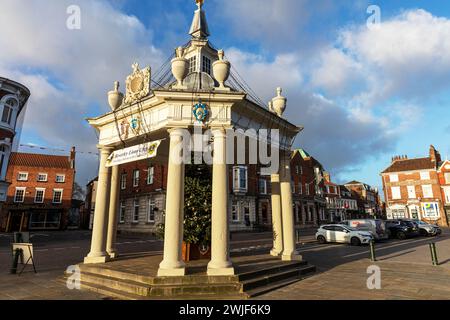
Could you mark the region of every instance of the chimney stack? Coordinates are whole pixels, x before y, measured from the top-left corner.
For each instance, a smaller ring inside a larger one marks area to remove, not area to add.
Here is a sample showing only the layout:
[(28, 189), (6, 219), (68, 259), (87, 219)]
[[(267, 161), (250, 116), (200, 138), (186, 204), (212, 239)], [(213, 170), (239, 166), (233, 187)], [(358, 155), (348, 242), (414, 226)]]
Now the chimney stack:
[(434, 164), (436, 167), (440, 161), (440, 154), (438, 153), (433, 145), (430, 146), (429, 155), (430, 159)]
[(70, 165), (72, 169), (75, 169), (75, 165), (76, 149), (74, 145), (71, 149), (69, 160), (70, 160)]

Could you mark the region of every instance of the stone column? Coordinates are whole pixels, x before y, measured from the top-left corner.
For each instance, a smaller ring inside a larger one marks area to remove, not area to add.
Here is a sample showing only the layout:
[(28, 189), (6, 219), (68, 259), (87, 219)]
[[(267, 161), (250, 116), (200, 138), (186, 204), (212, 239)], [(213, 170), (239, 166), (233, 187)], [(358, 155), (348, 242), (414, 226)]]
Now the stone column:
[(182, 253), (184, 204), (182, 202), (184, 195), (184, 164), (181, 155), (183, 140), (183, 130), (179, 128), (169, 129), (170, 139), (170, 148), (168, 164), (167, 190), (166, 201), (165, 225), (164, 244), (164, 258), (159, 267), (158, 274), (159, 277), (170, 276), (185, 276), (185, 264), (182, 259)]
[(112, 167), (110, 196), (109, 207), (108, 231), (107, 234), (107, 244), (106, 249), (108, 254), (111, 259), (114, 259), (118, 257), (118, 254), (116, 248), (116, 243), (117, 231), (119, 212), (119, 197), (120, 193), (119, 189), (120, 185), (119, 166)]
[(296, 250), (296, 241), (295, 230), (294, 215), (292, 195), (291, 176), (289, 156), (288, 155), (284, 155), (281, 165), (280, 187), (281, 191), (282, 214), (283, 236), (283, 247), (282, 260), (285, 261), (302, 260), (302, 256), (300, 256)]
[(228, 181), (228, 168), (226, 162), (226, 130), (222, 128), (220, 129), (213, 129), (214, 143), (212, 190), (212, 227), (211, 260), (208, 265), (207, 274), (211, 276), (234, 275), (234, 269), (230, 259), (229, 238)]
[(279, 256), (283, 251), (283, 238), (282, 217), (281, 204), (280, 181), (280, 174), (271, 174), (271, 188), (272, 192), (271, 198), (272, 214), (273, 236), (273, 248), (270, 253), (273, 256)]
[(94, 219), (91, 246), (91, 250), (87, 257), (84, 259), (84, 263), (104, 263), (108, 261), (109, 257), (106, 251), (106, 241), (108, 222), (109, 199), (111, 172), (110, 168), (105, 167), (107, 159), (112, 152), (112, 148), (98, 146), (100, 153), (100, 162), (98, 182), (95, 205)]

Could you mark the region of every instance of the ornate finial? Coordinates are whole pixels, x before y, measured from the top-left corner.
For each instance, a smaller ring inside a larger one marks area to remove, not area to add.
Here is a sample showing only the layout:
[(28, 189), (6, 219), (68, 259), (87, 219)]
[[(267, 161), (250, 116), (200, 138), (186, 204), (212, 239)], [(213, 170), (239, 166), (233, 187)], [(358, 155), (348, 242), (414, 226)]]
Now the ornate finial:
[(120, 84), (119, 81), (115, 81), (114, 84), (114, 91), (117, 92), (119, 91)]
[(280, 97), (282, 93), (282, 89), (283, 88), (279, 87), (277, 89), (277, 96)]
[(204, 3), (204, 0), (196, 0), (196, 3), (199, 9), (201, 9)]
[(224, 53), (225, 55), (224, 50), (220, 49), (222, 50), (218, 50), (218, 56), (220, 61), (223, 61), (224, 55)]
[(139, 70), (139, 64), (140, 63), (136, 62), (132, 64), (132, 68), (134, 73), (137, 73)]

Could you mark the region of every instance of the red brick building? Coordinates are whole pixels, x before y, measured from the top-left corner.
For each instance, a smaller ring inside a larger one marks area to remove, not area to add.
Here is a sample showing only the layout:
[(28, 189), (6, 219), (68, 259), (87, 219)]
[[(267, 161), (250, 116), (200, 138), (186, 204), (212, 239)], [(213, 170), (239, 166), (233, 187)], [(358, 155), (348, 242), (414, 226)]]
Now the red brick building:
[(11, 153), (6, 179), (10, 184), (8, 189), (7, 198), (0, 215), (1, 230), (8, 232), (32, 230), (55, 230), (64, 229), (67, 225), (67, 220), (72, 204), (72, 197), (75, 174), (75, 149), (73, 147), (69, 156), (61, 156), (25, 153)]
[(445, 160), (447, 161), (443, 161), (438, 170), (439, 184), (440, 182), (443, 205), (446, 217), (448, 222), (450, 222), (450, 160)]
[(446, 204), (445, 195), (447, 180), (445, 180), (446, 166), (442, 163), (440, 153), (432, 146), (430, 146), (429, 157), (410, 159), (406, 156), (398, 156), (393, 158), (390, 166), (381, 173), (386, 202), (387, 206), (386, 210), (388, 219), (405, 218), (419, 219), (444, 226), (448, 225), (448, 216), (445, 208)]

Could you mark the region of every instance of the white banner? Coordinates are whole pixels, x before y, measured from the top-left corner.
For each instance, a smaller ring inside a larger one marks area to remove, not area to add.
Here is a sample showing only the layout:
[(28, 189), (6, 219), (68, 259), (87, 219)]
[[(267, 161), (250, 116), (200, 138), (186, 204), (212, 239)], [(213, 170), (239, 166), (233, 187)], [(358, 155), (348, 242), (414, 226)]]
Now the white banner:
[(111, 167), (123, 164), (137, 161), (156, 157), (157, 155), (158, 149), (162, 141), (162, 140), (146, 143), (128, 148), (120, 150), (114, 151), (107, 160), (106, 167)]

